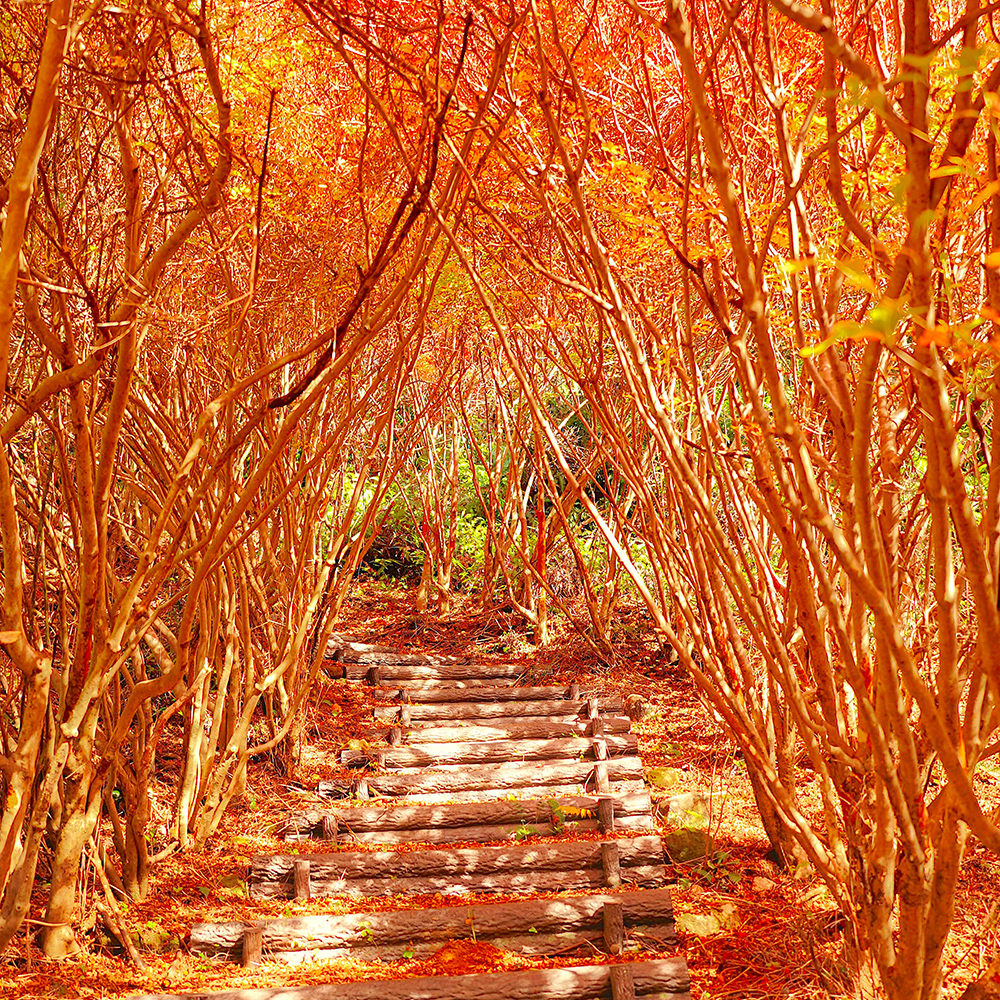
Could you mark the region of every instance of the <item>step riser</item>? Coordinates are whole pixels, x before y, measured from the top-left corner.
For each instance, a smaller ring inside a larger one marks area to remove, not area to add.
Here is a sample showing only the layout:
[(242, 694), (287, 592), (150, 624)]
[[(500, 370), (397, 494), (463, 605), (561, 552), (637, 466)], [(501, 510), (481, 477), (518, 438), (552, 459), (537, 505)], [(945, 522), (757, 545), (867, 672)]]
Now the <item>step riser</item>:
[[(605, 904), (621, 904), (625, 930), (642, 927), (644, 933), (655, 933), (664, 946), (675, 944), (672, 907), (669, 891), (660, 889), (606, 894), (566, 899), (451, 907), (378, 914), (349, 914), (341, 916), (307, 916), (269, 921), (264, 926), (262, 939), (265, 952), (288, 955), (321, 949), (351, 952), (361, 959), (360, 950), (395, 949), (401, 954), (415, 938), (420, 938), (428, 949), (438, 948), (443, 941), (470, 939), (474, 932), (476, 940), (530, 938), (529, 927), (541, 938), (548, 935), (590, 933), (603, 930)], [(190, 945), (193, 953), (239, 961), (242, 955), (244, 925), (241, 921), (215, 924), (197, 924), (192, 928)]]
[[(579, 795), (583, 792), (580, 781), (572, 784), (527, 786), (514, 789), (508, 788), (492, 788), (470, 791), (452, 791), (406, 795), (405, 801), (412, 804), (427, 804), (488, 802), (509, 799), (514, 792), (518, 798), (534, 798), (546, 796), (560, 797)], [(643, 780), (630, 780), (626, 781), (612, 781), (606, 794), (621, 795), (641, 793), (645, 788)], [(593, 782), (588, 780), (587, 785), (593, 787)]]
[[(409, 746), (379, 751), (382, 766), (392, 768), (433, 767), (446, 764), (504, 762), (523, 760), (535, 760), (542, 761), (579, 758), (599, 759), (596, 754), (593, 737), (572, 737), (565, 739), (543, 740), (506, 740), (493, 742), (469, 743), (413, 744)], [(612, 756), (636, 755), (637, 741), (634, 735), (600, 737), (608, 753)], [(339, 760), (343, 765), (363, 767), (368, 764), (372, 755), (364, 751), (343, 750)]]
[[(515, 701), (570, 701), (570, 688), (561, 686), (509, 687), (488, 685), (484, 682), (463, 687), (411, 682), (397, 690), (391, 685), (376, 689), (373, 693), (378, 700), (407, 700), (416, 704), (467, 702), (485, 703)], [(577, 691), (574, 701), (578, 702), (589, 697), (590, 693)], [(467, 682), (454, 682), (456, 686)]]
[[(288, 829), (296, 835), (323, 837), (324, 818), (332, 818), (340, 826), (358, 832), (415, 830), (433, 827), (443, 830), (477, 826), (547, 822), (552, 820), (554, 810), (565, 819), (592, 818), (597, 815), (600, 800), (596, 797), (578, 796), (559, 798), (552, 797), (430, 806), (406, 805), (307, 810), (289, 816)], [(643, 791), (622, 796), (609, 796), (615, 818), (634, 816), (649, 816), (652, 804), (649, 792)]]
[[(534, 719), (518, 720), (501, 720), (493, 725), (479, 725), (472, 723), (448, 726), (437, 723), (413, 723), (405, 730), (401, 731), (402, 745), (451, 742), (487, 742), (506, 739), (555, 739), (591, 736), (593, 722), (573, 719), (563, 722)], [(628, 734), (631, 722), (627, 717), (601, 716), (606, 735)], [(386, 730), (382, 738), (388, 740), (391, 730)]]
[[(290, 855), (254, 855), (250, 865), (250, 885), (263, 881), (290, 881), (295, 863), (309, 862), (313, 880), (350, 879), (361, 877), (381, 877), (453, 874), (484, 874), (547, 870), (564, 870), (576, 867), (601, 866), (602, 844), (599, 840), (491, 847), (440, 849), (418, 852), (343, 852)], [(617, 846), (623, 865), (644, 865), (663, 863), (664, 857), (663, 846), (658, 836), (641, 836), (613, 841)]]
[[(423, 1000), (601, 1000), (611, 995), (611, 966), (583, 966), (579, 967), (459, 976), (444, 976), (382, 981), (367, 983), (342, 983), (285, 989), (253, 989), (211, 994), (212, 1000), (412, 1000), (415, 996)], [(687, 966), (683, 958), (626, 964), (639, 997), (660, 997), (672, 1000), (690, 1000)], [(184, 1000), (207, 997), (202, 994), (146, 996), (138, 1000)]]
[[(311, 883), (311, 898), (340, 896), (357, 897), (378, 897), (402, 895), (461, 895), (484, 892), (512, 893), (517, 892), (528, 893), (594, 890), (606, 887), (608, 883), (601, 868), (575, 868), (563, 870), (502, 874), (431, 876), (424, 875), (412, 878), (344, 879), (316, 880)], [(666, 871), (662, 864), (621, 868), (621, 883), (653, 888), (666, 882)], [(250, 888), (249, 897), (255, 899), (294, 899), (291, 882), (256, 883)]]
[[(588, 702), (563, 700), (557, 701), (531, 701), (433, 703), (413, 702), (407, 706), (408, 713), (403, 711), (403, 706), (379, 706), (374, 709), (374, 717), (378, 720), (396, 720), (408, 714), (411, 720), (516, 718), (521, 719), (557, 718), (561, 720), (575, 721), (588, 710)], [(619, 714), (623, 708), (621, 698), (603, 698), (597, 700), (598, 712)]]
[[(434, 844), (508, 841), (514, 842), (531, 837), (549, 837), (596, 832), (600, 830), (600, 823), (596, 820), (567, 821), (563, 824), (541, 823), (477, 826), (445, 829), (433, 828), (400, 831), (344, 832), (338, 835), (336, 844), (348, 846), (353, 843), (372, 844)], [(646, 832), (655, 829), (651, 815), (630, 817), (615, 817), (615, 829), (620, 832)], [(321, 838), (321, 834), (313, 835), (285, 836), (288, 843), (309, 843)]]

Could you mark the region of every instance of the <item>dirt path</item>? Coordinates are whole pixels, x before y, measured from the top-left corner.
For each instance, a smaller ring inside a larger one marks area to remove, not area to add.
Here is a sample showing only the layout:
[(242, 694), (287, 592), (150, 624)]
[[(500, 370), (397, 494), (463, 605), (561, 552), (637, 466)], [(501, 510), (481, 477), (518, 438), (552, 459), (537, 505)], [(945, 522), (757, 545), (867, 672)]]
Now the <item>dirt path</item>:
[[(433, 905), (385, 912), (313, 912), (308, 915), (194, 924), (189, 950), (208, 959), (254, 966), (263, 961), (289, 963), (349, 958), (364, 962), (406, 960), (453, 952), (449, 975), (216, 993), (156, 994), (155, 1000), (207, 997), (230, 1000), (473, 997), (517, 998), (652, 997), (680, 1000), (690, 997), (686, 960), (678, 954), (663, 842), (656, 834), (642, 766), (621, 695), (577, 685), (534, 687), (521, 683), (519, 666), (392, 652), (350, 643), (341, 649), (342, 668), (350, 684), (372, 685), (380, 703), (374, 716), (384, 727), (381, 740), (358, 743), (340, 754), (351, 776), (319, 783), (319, 792), (337, 805), (290, 812), (286, 826), (287, 854), (253, 856), (247, 885), (251, 900), (319, 901), (324, 898), (433, 897)], [(531, 969), (509, 969), (511, 955), (533, 959)], [(583, 953), (586, 959), (568, 967), (561, 956)], [(455, 898), (472, 894), (477, 902), (455, 905)], [(266, 984), (266, 964), (255, 981)], [(558, 966), (538, 968), (548, 958)]]

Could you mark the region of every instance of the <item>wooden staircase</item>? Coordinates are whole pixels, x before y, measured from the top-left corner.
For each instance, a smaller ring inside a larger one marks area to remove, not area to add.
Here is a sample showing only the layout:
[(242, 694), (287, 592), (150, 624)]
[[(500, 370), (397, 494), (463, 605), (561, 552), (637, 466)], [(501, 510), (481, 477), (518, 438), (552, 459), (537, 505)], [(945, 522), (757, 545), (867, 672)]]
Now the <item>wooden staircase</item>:
[[(448, 942), (472, 938), (535, 959), (589, 946), (593, 962), (572, 967), (184, 995), (189, 1000), (371, 1000), (466, 998), (581, 1000), (594, 997), (688, 1000), (689, 978), (684, 957), (642, 959), (643, 951), (663, 952), (677, 945), (661, 840), (656, 834), (636, 742), (619, 698), (568, 686), (531, 687), (518, 684), (518, 667), (398, 653), (354, 643), (339, 645), (333, 669), (353, 682), (372, 684), (381, 703), (374, 716), (385, 723), (384, 742), (369, 750), (343, 750), (340, 762), (356, 772), (352, 780), (320, 782), (318, 793), (340, 804), (289, 814), (284, 838), (301, 853), (252, 858), (248, 882), (251, 899), (503, 894), (505, 902), (441, 905), (391, 912), (301, 916), (263, 921), (195, 924), (191, 933), (191, 952), (252, 966), (263, 959), (294, 962), (351, 957), (363, 961), (429, 957)], [(385, 850), (349, 850), (354, 845), (379, 845)], [(304, 845), (313, 843), (318, 851), (301, 854)], [(179, 1000), (161, 995), (144, 1000)]]

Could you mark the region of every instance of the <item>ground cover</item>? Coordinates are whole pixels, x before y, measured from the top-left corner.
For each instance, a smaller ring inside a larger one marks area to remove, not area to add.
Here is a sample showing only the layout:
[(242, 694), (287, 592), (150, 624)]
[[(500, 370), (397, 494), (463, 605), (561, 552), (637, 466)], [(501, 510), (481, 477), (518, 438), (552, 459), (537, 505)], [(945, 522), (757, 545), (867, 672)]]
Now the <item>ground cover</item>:
[[(658, 646), (642, 612), (626, 608), (616, 623), (617, 663), (600, 663), (561, 618), (556, 621), (552, 644), (542, 652), (529, 645), (509, 611), (479, 611), (470, 597), (460, 597), (448, 619), (415, 616), (409, 590), (366, 582), (345, 611), (343, 632), (397, 647), (522, 663), (533, 683), (588, 682), (638, 699), (634, 724), (663, 833), (701, 823), (675, 812), (670, 820), (665, 804), (680, 792), (692, 794), (690, 814), (707, 814), (708, 853), (671, 866), (680, 940), (690, 968), (694, 998), (806, 998), (844, 995), (844, 922), (823, 885), (808, 871), (780, 872), (771, 861), (744, 767), (731, 741), (701, 705), (684, 674)], [(5, 954), (0, 970), (0, 991), (18, 997), (118, 997), (138, 992), (206, 990), (493, 971), (549, 965), (571, 965), (590, 958), (589, 950), (571, 950), (553, 960), (537, 961), (511, 955), (486, 942), (449, 942), (429, 959), (379, 963), (363, 962), (307, 963), (292, 967), (270, 962), (253, 970), (210, 963), (187, 952), (186, 936), (196, 920), (243, 920), (324, 912), (385, 911), (459, 902), (442, 896), (312, 901), (248, 900), (244, 879), (251, 854), (296, 851), (281, 839), (281, 824), (287, 811), (321, 804), (314, 792), (316, 781), (340, 775), (337, 752), (351, 741), (376, 742), (378, 734), (371, 720), (371, 690), (326, 678), (308, 708), (308, 742), (295, 777), (278, 775), (270, 759), (255, 761), (246, 796), (232, 809), (204, 853), (167, 857), (153, 870), (154, 889), (145, 903), (122, 906), (147, 970), (140, 972), (99, 924), (87, 936), (89, 953), (66, 963), (47, 962), (23, 935)], [(1000, 861), (972, 842), (963, 864), (955, 932), (949, 946), (946, 996), (956, 998), (1000, 949), (997, 911)], [(176, 760), (166, 744), (153, 797), (165, 817)], [(978, 780), (985, 799), (1000, 803), (1000, 774), (985, 770)], [(40, 869), (29, 927), (36, 935), (44, 902), (44, 870)], [(82, 901), (91, 899), (93, 875), (84, 864)], [(501, 901), (494, 893), (465, 897), (466, 901)], [(812, 772), (803, 769), (800, 780), (808, 786)]]

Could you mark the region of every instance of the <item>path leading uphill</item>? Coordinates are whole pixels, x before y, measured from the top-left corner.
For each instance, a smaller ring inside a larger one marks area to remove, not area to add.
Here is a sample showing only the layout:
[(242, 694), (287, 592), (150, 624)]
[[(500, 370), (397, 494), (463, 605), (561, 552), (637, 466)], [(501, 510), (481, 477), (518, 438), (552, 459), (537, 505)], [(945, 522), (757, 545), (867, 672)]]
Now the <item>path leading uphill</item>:
[[(493, 998), (500, 1000), (579, 1000), (602, 997), (689, 1000), (687, 966), (683, 957), (643, 959), (643, 952), (661, 953), (677, 944), (661, 839), (656, 835), (636, 743), (620, 696), (577, 687), (524, 687), (517, 667), (392, 652), (354, 642), (336, 647), (337, 667), (351, 682), (372, 684), (384, 705), (374, 713), (385, 724), (384, 743), (367, 750), (344, 750), (341, 762), (356, 771), (354, 780), (320, 782), (319, 794), (343, 804), (289, 815), (286, 836), (298, 853), (253, 857), (247, 882), (252, 899), (499, 893), (505, 902), (450, 905), (394, 912), (304, 916), (245, 923), (195, 924), (191, 931), (191, 952), (250, 966), (265, 960), (337, 959), (382, 960), (428, 956), (452, 941), (489, 942), (509, 952), (539, 958), (588, 947), (591, 962), (572, 967), (181, 995), (189, 1000), (411, 1000)], [(361, 845), (384, 845), (385, 850), (350, 850)], [(553, 898), (533, 898), (540, 893), (574, 893)], [(179, 1000), (163, 995), (145, 1000)]]

